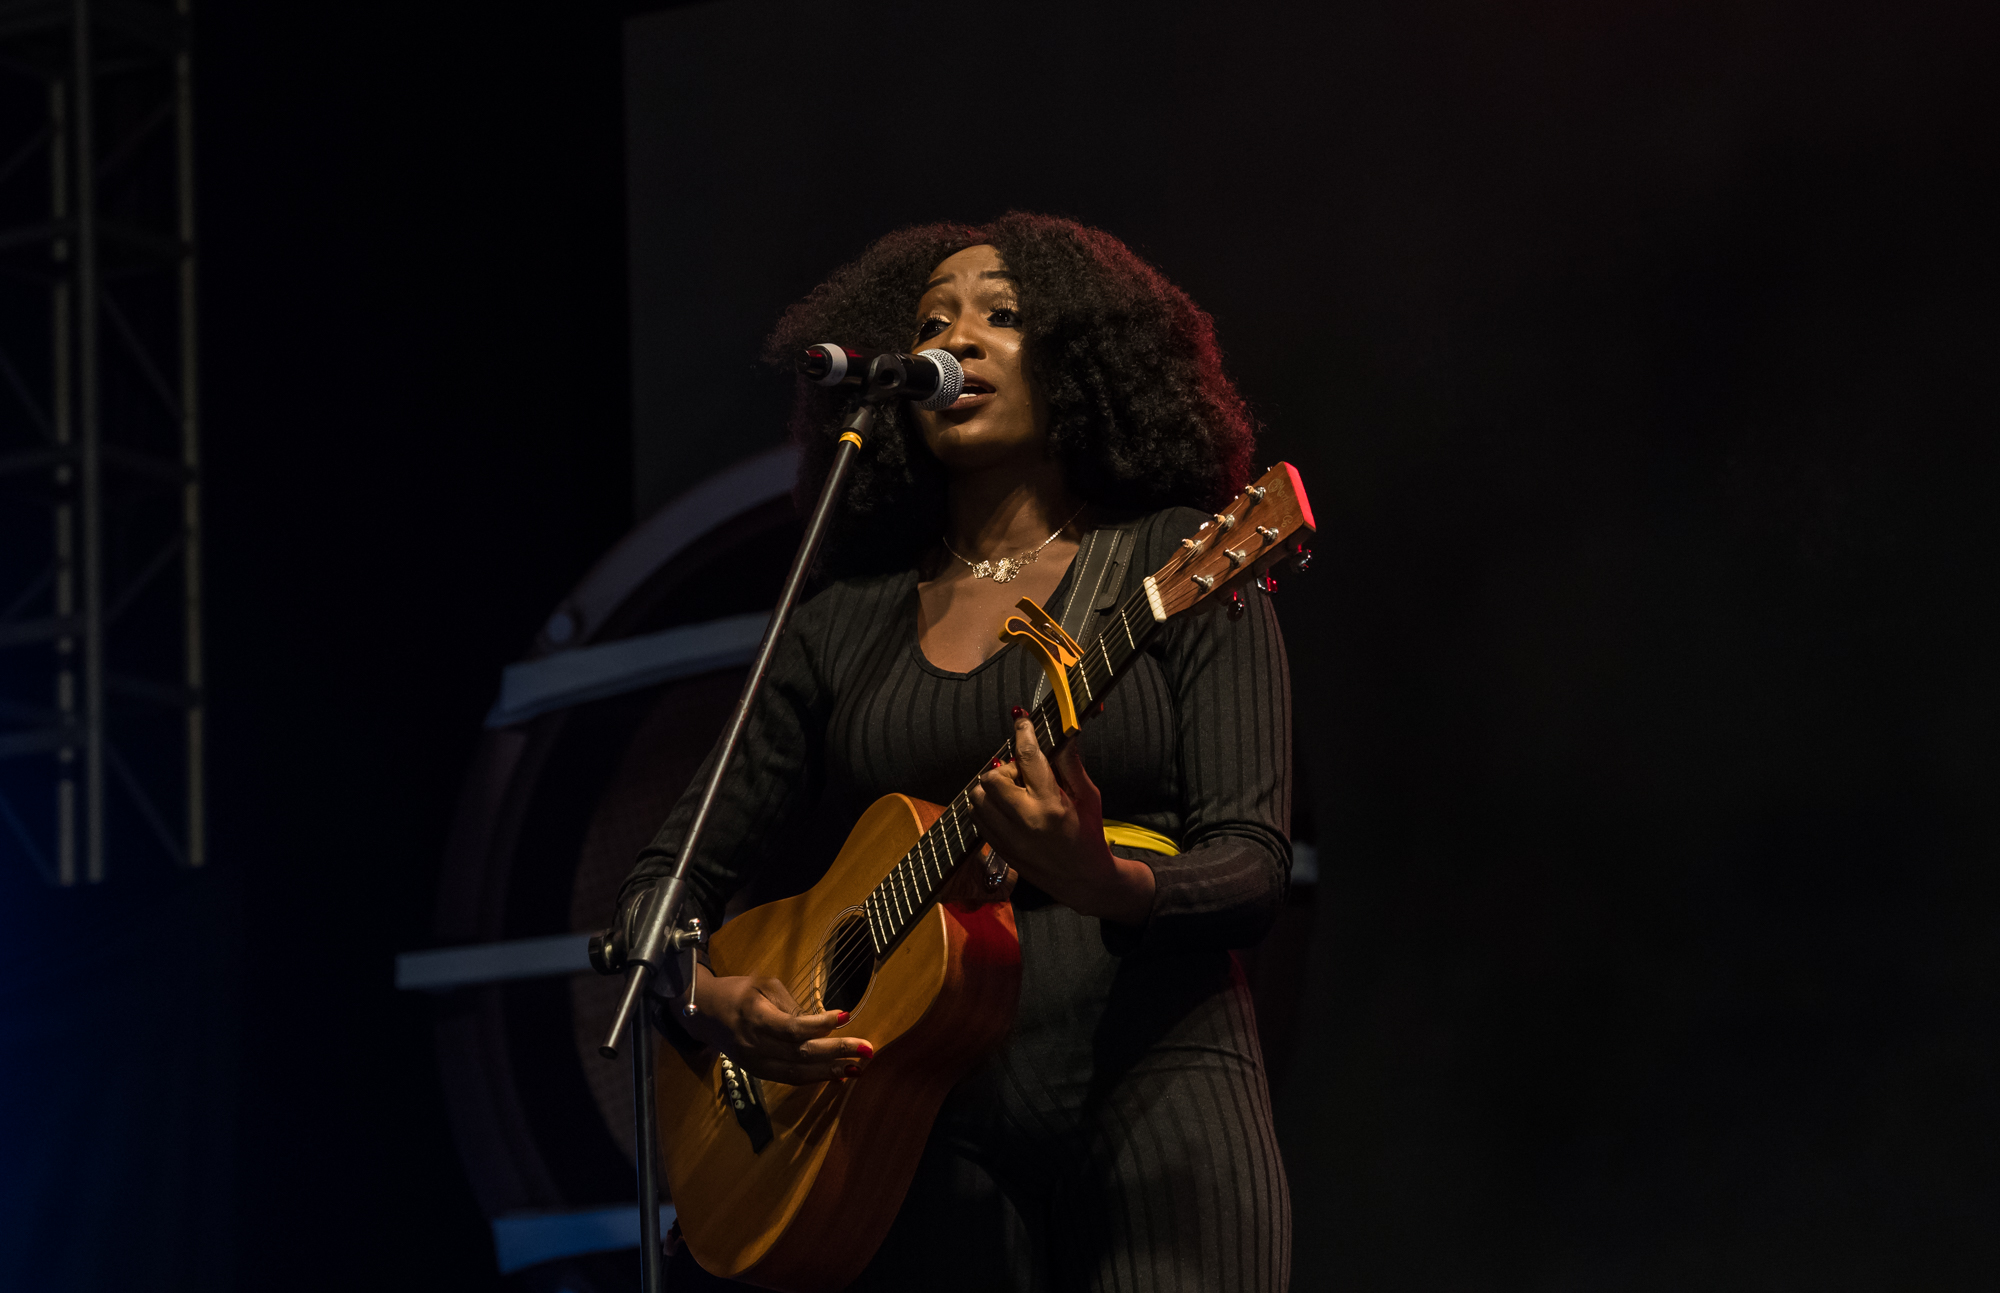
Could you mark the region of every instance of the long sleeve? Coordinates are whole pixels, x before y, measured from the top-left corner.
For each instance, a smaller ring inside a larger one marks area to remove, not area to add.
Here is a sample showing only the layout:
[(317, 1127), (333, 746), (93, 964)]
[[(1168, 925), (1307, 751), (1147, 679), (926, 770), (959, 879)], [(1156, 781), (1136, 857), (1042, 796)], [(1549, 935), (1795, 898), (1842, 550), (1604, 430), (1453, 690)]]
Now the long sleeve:
[[(812, 800), (824, 778), (820, 754), (829, 698), (811, 643), (823, 630), (831, 599), (824, 594), (800, 605), (780, 641), (728, 775), (723, 780), (689, 878), (691, 905), (711, 930), (718, 926), (727, 902), (750, 877), (768, 840), (779, 837), (785, 824)], [(621, 892), (621, 906), (640, 888), (672, 872), (719, 751), (713, 747), (653, 840), (641, 853)]]
[[(1290, 870), (1291, 714), (1288, 667), (1282, 638), (1268, 597), (1248, 594), (1249, 611), (1234, 622), (1221, 610), (1174, 619), (1150, 649), (1162, 666), (1172, 701), (1181, 783), (1181, 855), (1140, 854), (1154, 869), (1156, 886), (1151, 915), (1144, 927), (1121, 930), (1107, 924), (1106, 937), (1121, 953), (1252, 945), (1264, 937), (1283, 903)], [(1182, 509), (1153, 516), (1139, 541), (1140, 572), (1163, 564), (1174, 545), (1204, 519), (1190, 510)]]
[[(945, 803), (1004, 734), (1008, 707), (1033, 693), (1034, 662), (1011, 648), (966, 675), (937, 670), (919, 652), (913, 571), (837, 583), (800, 607), (784, 637), (690, 872), (694, 910), (714, 927), (729, 899), (755, 875), (766, 854), (820, 804), (827, 822), (853, 819), (876, 797), (893, 791)], [(1252, 612), (1233, 622), (1222, 613), (1180, 616), (1163, 627), (1112, 701), (1114, 717), (1087, 742), (1085, 759), (1107, 794), (1106, 812), (1175, 836), (1186, 851), (1176, 859), (1147, 855), (1157, 879), (1154, 907), (1143, 928), (1105, 926), (1105, 937), (1119, 950), (1142, 951), (1246, 946), (1260, 940), (1282, 903), (1289, 869), (1290, 701), (1283, 645), (1267, 599), (1251, 597)], [(623, 897), (673, 868), (712, 763), (712, 753), (628, 878)], [(1156, 569), (1203, 517), (1177, 508), (1139, 522), (1133, 570)]]

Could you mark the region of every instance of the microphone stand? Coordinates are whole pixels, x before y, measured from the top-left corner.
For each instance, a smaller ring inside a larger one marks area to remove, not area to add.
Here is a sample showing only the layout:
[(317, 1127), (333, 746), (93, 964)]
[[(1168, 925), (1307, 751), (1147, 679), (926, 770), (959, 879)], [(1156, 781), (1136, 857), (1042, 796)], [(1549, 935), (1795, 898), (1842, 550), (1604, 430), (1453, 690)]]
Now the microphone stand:
[(654, 1039), (643, 1003), (649, 981), (662, 970), (666, 957), (707, 943), (698, 918), (684, 923), (678, 919), (687, 893), (686, 876), (767, 673), (767, 669), (826, 534), (834, 507), (844, 494), (853, 461), (873, 427), (878, 406), (898, 397), (897, 388), (870, 383), (867, 399), (843, 424), (836, 454), (723, 738), (673, 871), (649, 905), (639, 933), (629, 948), (620, 930), (608, 930), (592, 938), (591, 959), (600, 973), (627, 972), (626, 986), (616, 1017), (598, 1053), (615, 1060), (622, 1035), (629, 1029), (633, 1065), (636, 1154), (640, 1209), (642, 1293), (661, 1293), (664, 1272), (659, 1213), (660, 1173), (654, 1083)]

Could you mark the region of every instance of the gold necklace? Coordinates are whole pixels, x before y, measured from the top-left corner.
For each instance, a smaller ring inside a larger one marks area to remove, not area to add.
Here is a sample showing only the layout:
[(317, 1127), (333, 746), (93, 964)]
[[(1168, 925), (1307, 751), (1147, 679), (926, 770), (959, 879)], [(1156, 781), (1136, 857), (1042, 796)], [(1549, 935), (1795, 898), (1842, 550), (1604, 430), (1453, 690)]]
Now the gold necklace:
[(1026, 566), (1036, 561), (1042, 551), (1074, 521), (1084, 509), (1080, 508), (1037, 548), (1024, 552), (1016, 557), (974, 562), (957, 553), (941, 535), (940, 541), (948, 553), (971, 568), (973, 578), (992, 578), (996, 583), (1004, 584), (1016, 578)]

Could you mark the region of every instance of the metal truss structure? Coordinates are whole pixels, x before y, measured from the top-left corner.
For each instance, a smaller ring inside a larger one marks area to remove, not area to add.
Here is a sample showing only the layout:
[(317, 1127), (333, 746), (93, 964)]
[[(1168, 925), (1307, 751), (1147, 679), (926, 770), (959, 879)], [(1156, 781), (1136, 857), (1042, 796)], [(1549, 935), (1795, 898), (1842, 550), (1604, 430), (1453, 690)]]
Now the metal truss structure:
[(21, 855), (53, 884), (102, 883), (113, 860), (122, 875), (165, 864), (199, 868), (205, 861), (201, 559), (189, 0), (5, 0), (0, 3), (0, 532), (0, 855)]

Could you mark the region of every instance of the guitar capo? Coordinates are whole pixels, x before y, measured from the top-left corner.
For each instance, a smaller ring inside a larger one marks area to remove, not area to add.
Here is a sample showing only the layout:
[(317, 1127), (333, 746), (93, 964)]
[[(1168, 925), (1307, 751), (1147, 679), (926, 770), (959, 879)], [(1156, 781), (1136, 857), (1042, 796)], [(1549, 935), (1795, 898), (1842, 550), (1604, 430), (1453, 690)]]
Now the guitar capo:
[(1017, 604), (1018, 613), (1009, 614), (1003, 622), (998, 635), (1001, 641), (1019, 641), (1036, 653), (1056, 700), (1065, 738), (1080, 729), (1077, 712), (1067, 679), (1067, 669), (1081, 663), (1082, 649), (1070, 635), (1032, 599), (1024, 597)]

